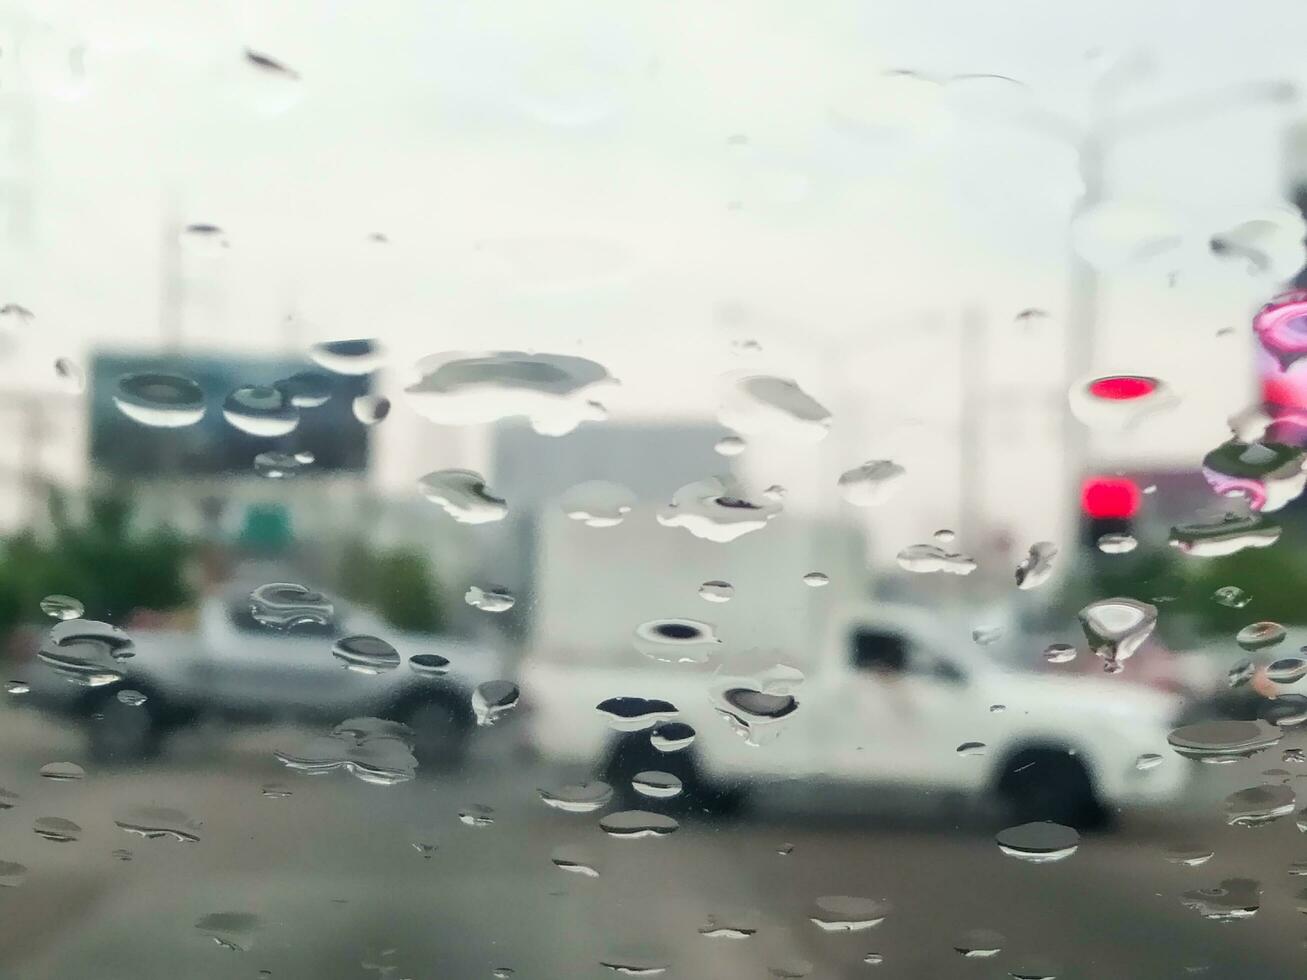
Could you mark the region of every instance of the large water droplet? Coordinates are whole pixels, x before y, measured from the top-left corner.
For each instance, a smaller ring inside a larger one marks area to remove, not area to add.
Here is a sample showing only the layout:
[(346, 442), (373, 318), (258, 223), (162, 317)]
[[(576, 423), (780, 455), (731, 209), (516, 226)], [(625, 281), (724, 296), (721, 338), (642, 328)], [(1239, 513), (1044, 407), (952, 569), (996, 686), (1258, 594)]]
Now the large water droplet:
[(22, 681), (10, 681), (5, 683), (5, 690), (7, 694), (18, 696), (30, 693), (30, 685)]
[(123, 831), (151, 840), (165, 839), (183, 843), (195, 843), (200, 841), (199, 832), (203, 824), (178, 809), (147, 805), (134, 807), (115, 818), (115, 825)]
[(474, 585), (468, 588), (464, 597), (466, 603), (474, 608), (491, 613), (501, 613), (510, 610), (515, 604), (515, 597), (505, 589), (495, 587), (484, 589)]
[(699, 927), (698, 934), (705, 938), (741, 940), (748, 939), (757, 934), (758, 928), (757, 921), (759, 917), (757, 913), (748, 911), (740, 911), (727, 914), (709, 914), (704, 924)]
[(972, 959), (987, 959), (997, 955), (1006, 943), (1005, 937), (996, 931), (987, 929), (972, 929), (962, 934), (953, 944), (953, 948), (965, 958)]
[(1099, 537), (1097, 541), (1098, 550), (1105, 554), (1123, 554), (1133, 552), (1137, 547), (1138, 543), (1135, 537), (1129, 534), (1121, 533), (1108, 533)]
[(331, 626), (334, 620), (335, 612), (332, 602), (320, 593), (301, 585), (290, 583), (270, 583), (255, 588), (250, 594), (250, 609), (252, 617), (264, 626), (281, 630), (291, 630), (301, 626)]
[(1256, 673), (1256, 668), (1252, 661), (1247, 659), (1236, 662), (1227, 670), (1227, 683), (1230, 688), (1238, 687), (1250, 681)]
[(1204, 477), (1215, 492), (1226, 497), (1236, 496), (1245, 500), (1252, 511), (1275, 512), (1301, 495), (1307, 480), (1303, 467), (1307, 457), (1299, 448), (1276, 443), (1255, 441), (1250, 443), (1232, 440), (1211, 451), (1203, 458), (1202, 471)]
[(493, 807), (481, 804), (475, 804), (468, 808), (458, 813), (458, 820), (466, 826), (477, 828), (489, 828), (495, 823)]
[(296, 753), (278, 751), (273, 754), (287, 767), (309, 774), (318, 774), (341, 770), (351, 773), (362, 781), (375, 785), (390, 786), (411, 780), (416, 776), (417, 762), (412, 753), (414, 735), (408, 727), (396, 722), (367, 717), (347, 720), (336, 726), (329, 735), (313, 738)]
[(1227, 796), (1224, 802), (1227, 823), (1232, 826), (1251, 827), (1263, 825), (1293, 812), (1296, 802), (1295, 793), (1286, 785), (1263, 785), (1242, 790)]
[(1026, 590), (1037, 588), (1050, 578), (1053, 570), (1053, 561), (1059, 551), (1052, 542), (1040, 541), (1031, 545), (1027, 555), (1018, 565), (1015, 572), (1015, 580), (1019, 589)]
[(107, 685), (122, 679), (123, 674), (118, 662), (134, 655), (134, 645), (126, 633), (108, 624), (95, 621), (74, 619), (61, 622), (52, 628), (37, 655), (40, 660), (50, 666), (64, 679), (79, 685), (93, 687)]
[(882, 923), (892, 909), (887, 901), (854, 896), (834, 895), (818, 897), (815, 901), (813, 910), (809, 915), (810, 921), (826, 932), (854, 932), (866, 930)]
[(693, 743), (697, 734), (694, 728), (685, 722), (666, 722), (656, 726), (650, 733), (650, 742), (653, 748), (664, 753), (670, 753), (683, 750)]
[(672, 703), (659, 699), (648, 699), (630, 696), (622, 696), (609, 698), (599, 703), (595, 708), (607, 721), (610, 727), (618, 731), (639, 731), (676, 717), (677, 709)]
[(657, 514), (659, 524), (670, 527), (682, 527), (697, 537), (720, 543), (730, 542), (747, 533), (761, 529), (783, 509), (780, 501), (768, 498), (749, 500), (736, 484), (717, 478), (709, 478), (683, 486), (675, 492), (671, 502)]
[(944, 573), (958, 575), (968, 575), (976, 569), (977, 565), (974, 559), (964, 554), (950, 551), (933, 543), (922, 543), (908, 546), (897, 553), (896, 560), (900, 567), (907, 571), (920, 574)]
[(84, 614), (83, 604), (75, 598), (58, 594), (51, 594), (43, 598), (40, 603), (40, 607), (43, 613), (57, 620), (69, 620), (79, 618)]
[(1250, 624), (1240, 629), (1236, 635), (1236, 642), (1241, 648), (1251, 651), (1262, 649), (1279, 644), (1285, 638), (1286, 632), (1284, 627), (1278, 623), (1270, 621), (1262, 621)]
[(804, 681), (802, 673), (793, 668), (780, 665), (755, 677), (727, 677), (718, 679), (710, 691), (710, 698), (716, 710), (731, 727), (751, 745), (759, 745), (776, 737), (799, 707), (799, 702), (793, 693)]
[(683, 786), (681, 779), (669, 773), (655, 770), (646, 770), (638, 773), (632, 778), (631, 784), (634, 791), (642, 796), (657, 799), (663, 799), (674, 798), (682, 792)]
[(600, 878), (600, 869), (592, 854), (585, 848), (573, 845), (564, 845), (554, 849), (551, 855), (551, 863), (560, 870), (586, 878)]
[(902, 485), (906, 472), (903, 467), (889, 460), (872, 460), (846, 471), (839, 477), (838, 484), (841, 495), (851, 504), (858, 506), (878, 506), (888, 501)]
[(204, 394), (198, 383), (184, 376), (160, 373), (139, 373), (122, 376), (118, 379), (113, 397), (114, 403), (123, 414), (142, 425), (163, 428), (175, 428), (189, 426), (199, 422), (205, 413)]
[(505, 680), (487, 681), (477, 686), (472, 695), (472, 706), (478, 725), (484, 727), (493, 725), (504, 715), (517, 706), (520, 695), (517, 685)]
[(46, 816), (38, 818), (34, 821), (33, 830), (37, 835), (48, 841), (59, 843), (75, 842), (79, 840), (83, 829), (77, 824), (70, 820), (63, 818)]
[(22, 864), (6, 861), (0, 861), (0, 887), (17, 887), (25, 882), (28, 872), (28, 868)]
[(1168, 846), (1164, 852), (1164, 857), (1168, 862), (1189, 867), (1195, 867), (1204, 864), (1214, 856), (1214, 852), (1207, 846), (1189, 841), (1183, 841)]
[(1164, 757), (1156, 753), (1142, 753), (1136, 758), (1135, 767), (1137, 771), (1146, 771), (1159, 767), (1164, 761)]
[(1078, 615), (1082, 628), (1092, 651), (1104, 661), (1104, 669), (1110, 672), (1118, 671), (1122, 663), (1136, 652), (1151, 635), (1156, 624), (1158, 610), (1154, 606), (1131, 599), (1120, 597), (1095, 601), (1084, 607)]
[(606, 815), (600, 819), (599, 824), (602, 831), (615, 838), (629, 840), (668, 836), (679, 828), (678, 822), (670, 816), (641, 810), (626, 810)]
[(1043, 655), (1046, 662), (1053, 664), (1067, 663), (1075, 659), (1077, 651), (1073, 645), (1062, 643), (1051, 643), (1045, 650)]
[(719, 580), (710, 580), (702, 583), (699, 588), (698, 593), (704, 600), (715, 603), (723, 603), (728, 601), (734, 596), (734, 588), (730, 583)]
[(428, 500), (438, 505), (457, 522), (468, 524), (479, 524), (502, 520), (508, 513), (506, 501), (490, 493), (484, 478), (474, 471), (459, 469), (449, 469), (429, 473), (419, 480), (419, 491)]
[(573, 486), (562, 494), (559, 502), (565, 514), (571, 519), (596, 528), (615, 526), (621, 524), (636, 502), (635, 494), (623, 485), (606, 481), (588, 481)]
[(577, 784), (568, 784), (552, 789), (538, 789), (537, 792), (543, 803), (552, 808), (571, 813), (590, 813), (602, 808), (611, 800), (613, 793), (611, 786), (604, 782), (596, 780)]
[(1184, 892), (1180, 899), (1182, 905), (1195, 911), (1205, 918), (1215, 921), (1230, 921), (1252, 917), (1260, 908), (1261, 885), (1255, 880), (1242, 878), (1224, 879), (1218, 886)]
[(1216, 590), (1213, 597), (1219, 604), (1231, 608), (1244, 608), (1251, 600), (1251, 596), (1243, 590), (1235, 586), (1223, 586)]
[(1266, 672), (1269, 680), (1281, 684), (1291, 684), (1307, 676), (1307, 659), (1298, 656), (1279, 659), (1269, 665)]
[(374, 675), (397, 668), (400, 663), (400, 654), (390, 643), (377, 637), (366, 635), (352, 635), (337, 639), (332, 648), (332, 655), (348, 669), (355, 672), (370, 675)]
[(376, 425), (388, 417), (391, 407), (390, 401), (385, 397), (373, 395), (361, 395), (352, 400), (352, 411), (355, 417), (362, 425), (369, 426)]
[(318, 343), (310, 347), (308, 352), (310, 359), (320, 367), (341, 375), (363, 375), (375, 371), (384, 361), (384, 352), (376, 340), (370, 339), (353, 339)]
[(715, 635), (714, 627), (706, 623), (688, 619), (659, 619), (642, 624), (634, 631), (633, 644), (637, 651), (656, 660), (675, 663), (704, 663), (721, 641)]
[(718, 418), (726, 428), (746, 434), (774, 432), (797, 436), (808, 441), (818, 441), (825, 437), (831, 422), (830, 413), (791, 379), (737, 372), (724, 376), (723, 381), (725, 390), (718, 411)]
[(251, 435), (262, 437), (280, 437), (288, 434), (296, 428), (299, 422), (299, 411), (283, 391), (273, 386), (243, 386), (235, 389), (227, 395), (223, 405), (223, 417), (233, 426)]
[(543, 435), (563, 436), (585, 421), (602, 421), (607, 411), (592, 399), (598, 390), (615, 383), (602, 366), (585, 358), (509, 351), (475, 355), (454, 352), (429, 356), (416, 364), (419, 380), (405, 389), (414, 410), (435, 423), (459, 425), (486, 423), (524, 415), (535, 431)]
[(296, 408), (316, 408), (326, 403), (332, 395), (333, 385), (330, 379), (317, 372), (306, 371), (297, 373), (287, 378), (277, 381), (274, 386), (288, 400), (290, 405)]
[(1168, 735), (1168, 742), (1179, 755), (1202, 761), (1221, 763), (1247, 757), (1276, 745), (1283, 736), (1278, 729), (1263, 722), (1224, 720), (1198, 723), (1177, 728)]
[(1115, 432), (1129, 429), (1150, 415), (1173, 406), (1178, 400), (1169, 387), (1161, 379), (1140, 375), (1113, 375), (1082, 381), (1071, 388), (1069, 398), (1072, 414), (1081, 422), (1092, 429)]
[(256, 454), (253, 464), (254, 471), (257, 475), (269, 479), (281, 479), (294, 476), (313, 465), (316, 459), (312, 453), (304, 451), (293, 453), (269, 451)]
[(85, 776), (85, 771), (80, 765), (70, 762), (52, 762), (42, 766), (39, 773), (43, 778), (61, 782), (82, 780)]
[(830, 581), (828, 574), (818, 571), (812, 571), (802, 575), (802, 580), (804, 584), (811, 588), (822, 588), (828, 585)]
[(409, 666), (415, 673), (427, 676), (440, 676), (449, 672), (451, 662), (446, 658), (437, 654), (424, 653), (412, 655), (409, 659)]
[(1198, 557), (1220, 557), (1251, 548), (1265, 548), (1275, 543), (1281, 535), (1281, 528), (1258, 515), (1240, 515), (1228, 513), (1217, 518), (1172, 526), (1169, 543), (1182, 552)]
[(195, 928), (222, 948), (239, 952), (248, 950), (253, 944), (256, 932), (261, 928), (261, 919), (256, 915), (249, 913), (228, 911), (211, 913), (203, 916), (195, 922)]
[(1080, 840), (1079, 834), (1071, 828), (1047, 820), (1022, 824), (1001, 831), (994, 837), (1001, 851), (1010, 856), (1032, 863), (1051, 863), (1070, 857), (1077, 850)]

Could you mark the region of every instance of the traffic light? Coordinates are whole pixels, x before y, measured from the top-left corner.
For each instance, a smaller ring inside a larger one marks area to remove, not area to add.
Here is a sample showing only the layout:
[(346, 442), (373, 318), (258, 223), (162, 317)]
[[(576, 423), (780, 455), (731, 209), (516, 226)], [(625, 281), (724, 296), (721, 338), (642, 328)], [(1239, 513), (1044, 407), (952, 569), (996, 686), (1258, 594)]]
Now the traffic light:
[(1092, 476), (1084, 480), (1081, 487), (1081, 539), (1083, 545), (1096, 549), (1100, 538), (1107, 534), (1131, 534), (1133, 529), (1133, 519), (1139, 510), (1142, 494), (1138, 485), (1130, 478), (1111, 476)]

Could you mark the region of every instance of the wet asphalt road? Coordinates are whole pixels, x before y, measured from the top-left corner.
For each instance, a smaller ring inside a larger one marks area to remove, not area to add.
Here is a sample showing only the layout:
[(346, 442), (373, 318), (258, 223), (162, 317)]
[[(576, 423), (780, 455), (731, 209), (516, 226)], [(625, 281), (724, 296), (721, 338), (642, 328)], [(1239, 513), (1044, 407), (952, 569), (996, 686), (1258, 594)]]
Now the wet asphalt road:
[[(370, 786), (342, 773), (315, 777), (288, 771), (272, 758), (272, 749), (304, 733), (270, 727), (187, 735), (151, 766), (99, 771), (85, 760), (81, 738), (63, 724), (11, 709), (0, 716), (0, 784), (22, 797), (0, 816), (0, 859), (29, 866), (25, 883), (0, 890), (0, 976), (41, 980), (188, 978), (483, 978), (506, 966), (519, 978), (617, 977), (601, 963), (667, 968), (666, 977), (768, 978), (777, 967), (815, 977), (1002, 977), (1037, 955), (1060, 977), (1300, 977), (1307, 962), (1307, 926), (1294, 897), (1307, 883), (1286, 873), (1290, 862), (1307, 857), (1307, 841), (1289, 817), (1256, 829), (1225, 827), (1218, 802), (1223, 793), (1266, 781), (1261, 771), (1281, 764), (1269, 755), (1206, 771), (1191, 803), (1168, 812), (1127, 814), (1113, 833), (1087, 835), (1076, 854), (1054, 865), (1029, 865), (1000, 853), (983, 818), (958, 820), (942, 805), (899, 810), (872, 794), (850, 801), (796, 786), (766, 792), (747, 818), (728, 822), (687, 821), (669, 838), (615, 841), (597, 828), (597, 815), (559, 813), (540, 804), (534, 790), (567, 777), (520, 756), (511, 725), (483, 733), (473, 762), (464, 770), (391, 787)], [(1256, 877), (1263, 885), (1262, 909), (1252, 919), (1226, 924), (1207, 921), (1180, 905), (1179, 893), (1234, 877)], [(825, 933), (807, 919), (816, 896), (841, 894), (888, 899), (894, 907), (883, 923), (860, 933)], [(142, 803), (177, 808), (203, 822), (198, 843), (141, 839), (114, 827), (113, 814)], [(260, 921), (245, 952), (221, 947), (194, 927), (200, 916), (219, 911), (254, 913)], [(955, 937), (974, 928), (996, 929), (1008, 942), (992, 960), (965, 960), (951, 948)], [(1205, 843), (1217, 856), (1199, 868), (1176, 866), (1163, 859), (1164, 847), (1183, 838)], [(549, 858), (564, 843), (585, 848), (601, 873), (597, 879), (561, 872)], [(30, 829), (39, 816), (61, 816), (82, 825), (80, 841), (44, 841)], [(751, 939), (705, 938), (698, 931), (711, 916), (757, 928)], [(58, 783), (36, 775), (40, 765), (58, 759), (85, 763), (86, 779)], [(479, 803), (495, 810), (492, 826), (466, 827), (457, 813)], [(292, 795), (273, 799), (260, 791), (269, 782), (283, 783)], [(427, 858), (413, 844), (436, 845)]]

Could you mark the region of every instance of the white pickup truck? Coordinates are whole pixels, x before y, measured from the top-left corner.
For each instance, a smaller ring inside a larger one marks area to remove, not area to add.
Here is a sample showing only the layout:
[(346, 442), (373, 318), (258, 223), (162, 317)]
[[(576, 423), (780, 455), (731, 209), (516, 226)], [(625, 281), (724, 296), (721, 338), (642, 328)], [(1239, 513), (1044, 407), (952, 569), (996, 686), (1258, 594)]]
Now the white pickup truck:
[[(640, 770), (667, 771), (681, 779), (696, 807), (736, 802), (750, 785), (779, 778), (904, 785), (929, 793), (996, 794), (1019, 817), (1085, 825), (1101, 819), (1109, 806), (1164, 803), (1183, 789), (1187, 769), (1168, 751), (1166, 738), (1183, 707), (1179, 697), (1107, 676), (1060, 676), (1006, 669), (964, 635), (952, 638), (934, 617), (920, 609), (877, 604), (831, 610), (825, 637), (815, 637), (808, 660), (745, 654), (762, 674), (734, 681), (711, 646), (704, 663), (658, 662), (640, 654), (640, 636), (625, 650), (579, 662), (576, 650), (538, 648), (523, 663), (520, 678), (532, 746), (553, 761), (591, 765), (621, 793)], [(696, 733), (688, 748), (671, 752), (657, 733), (670, 722), (686, 722)], [(764, 674), (777, 660), (804, 671), (801, 683), (787, 669)], [(691, 643), (693, 626), (681, 625), (669, 633)], [(610, 702), (607, 712), (596, 707), (612, 698), (640, 698), (654, 703)], [(613, 718), (613, 705), (635, 718)]]
[[(499, 652), (484, 645), (442, 637), (399, 633), (368, 611), (336, 604), (332, 626), (302, 625), (288, 631), (273, 630), (252, 618), (249, 587), (235, 587), (201, 601), (196, 628), (189, 630), (133, 630), (134, 656), (117, 663), (125, 676), (121, 681), (95, 688), (74, 684), (37, 661), (30, 666), (31, 705), (84, 720), (93, 757), (128, 761), (155, 753), (168, 733), (198, 718), (217, 717), (239, 721), (299, 720), (332, 724), (350, 716), (377, 716), (408, 723), (416, 733), (415, 754), (431, 763), (457, 760), (475, 723), (469, 695), (478, 683), (499, 677), (504, 663)], [(397, 667), (368, 674), (352, 670), (332, 653), (336, 638), (357, 634), (380, 637), (398, 650), (401, 659)], [(406, 661), (418, 653), (449, 661), (445, 673), (412, 669)], [(139, 704), (130, 694), (122, 701), (117, 694), (131, 690), (146, 696)]]

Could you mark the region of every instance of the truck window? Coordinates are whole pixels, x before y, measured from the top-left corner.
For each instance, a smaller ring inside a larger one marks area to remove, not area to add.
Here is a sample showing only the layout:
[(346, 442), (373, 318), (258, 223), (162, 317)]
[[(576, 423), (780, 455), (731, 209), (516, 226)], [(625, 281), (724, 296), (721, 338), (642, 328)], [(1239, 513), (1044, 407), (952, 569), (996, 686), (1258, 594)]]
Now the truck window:
[(851, 638), (851, 665), (855, 670), (885, 673), (902, 673), (908, 668), (908, 642), (901, 634), (890, 631), (860, 628), (853, 631)]

